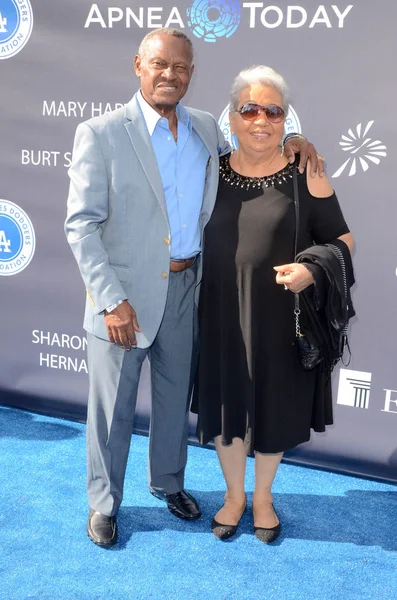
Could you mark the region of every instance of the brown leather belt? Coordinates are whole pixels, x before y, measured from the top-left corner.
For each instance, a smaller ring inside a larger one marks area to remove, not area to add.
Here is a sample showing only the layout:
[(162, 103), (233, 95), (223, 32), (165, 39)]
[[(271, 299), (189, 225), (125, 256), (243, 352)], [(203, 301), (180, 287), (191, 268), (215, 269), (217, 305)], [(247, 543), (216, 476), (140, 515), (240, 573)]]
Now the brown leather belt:
[(190, 267), (195, 261), (197, 257), (192, 257), (187, 259), (181, 260), (171, 260), (170, 263), (170, 271), (173, 272), (178, 272), (183, 271)]

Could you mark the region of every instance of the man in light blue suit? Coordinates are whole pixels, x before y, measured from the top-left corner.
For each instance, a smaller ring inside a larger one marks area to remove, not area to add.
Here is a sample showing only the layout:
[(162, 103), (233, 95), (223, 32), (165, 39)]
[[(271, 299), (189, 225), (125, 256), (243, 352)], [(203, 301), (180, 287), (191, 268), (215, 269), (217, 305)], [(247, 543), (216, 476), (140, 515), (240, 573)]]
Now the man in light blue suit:
[(70, 171), (70, 188), (65, 230), (87, 290), (84, 326), (88, 333), (88, 359), (90, 383), (87, 425), (87, 489), (90, 509), (86, 533), (99, 546), (110, 546), (117, 541), (117, 512), (121, 503), (141, 366), (147, 355), (151, 364), (152, 404), (149, 449), (149, 488), (154, 495), (164, 500), (172, 513), (183, 520), (200, 517), (200, 510), (194, 498), (184, 490), (184, 472), (187, 458), (188, 414), (196, 347), (195, 294), (200, 275), (200, 254), (203, 231), (212, 211), (217, 191), (219, 155), (230, 150), (213, 116), (208, 113), (183, 107), (179, 102), (186, 92), (194, 70), (192, 43), (180, 30), (162, 28), (149, 33), (144, 39), (135, 58), (135, 70), (142, 88), (124, 108), (80, 124), (77, 128)]

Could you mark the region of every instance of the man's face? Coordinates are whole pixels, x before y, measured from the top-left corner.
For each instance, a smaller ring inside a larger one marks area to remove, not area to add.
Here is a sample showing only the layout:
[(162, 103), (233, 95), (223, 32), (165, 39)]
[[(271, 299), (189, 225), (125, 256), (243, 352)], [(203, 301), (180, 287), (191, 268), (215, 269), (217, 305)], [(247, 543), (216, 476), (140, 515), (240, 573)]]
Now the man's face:
[(140, 78), (142, 94), (146, 101), (159, 112), (169, 109), (173, 109), (187, 91), (194, 68), (189, 45), (181, 38), (160, 33), (149, 40), (143, 56), (135, 56), (134, 65), (136, 75)]

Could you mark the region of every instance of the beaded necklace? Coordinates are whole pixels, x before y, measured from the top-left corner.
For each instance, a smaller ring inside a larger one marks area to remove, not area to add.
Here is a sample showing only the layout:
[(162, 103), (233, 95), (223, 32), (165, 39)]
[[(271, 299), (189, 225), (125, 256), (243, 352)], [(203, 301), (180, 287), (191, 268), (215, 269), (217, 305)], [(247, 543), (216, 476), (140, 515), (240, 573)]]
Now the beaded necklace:
[(240, 175), (231, 168), (228, 155), (220, 158), (220, 175), (223, 180), (235, 188), (239, 187), (247, 190), (253, 188), (259, 189), (262, 187), (273, 187), (276, 183), (280, 184), (283, 182), (287, 182), (288, 178), (292, 180), (292, 173), (294, 166), (293, 164), (286, 165), (282, 170), (270, 175), (259, 177), (251, 177)]

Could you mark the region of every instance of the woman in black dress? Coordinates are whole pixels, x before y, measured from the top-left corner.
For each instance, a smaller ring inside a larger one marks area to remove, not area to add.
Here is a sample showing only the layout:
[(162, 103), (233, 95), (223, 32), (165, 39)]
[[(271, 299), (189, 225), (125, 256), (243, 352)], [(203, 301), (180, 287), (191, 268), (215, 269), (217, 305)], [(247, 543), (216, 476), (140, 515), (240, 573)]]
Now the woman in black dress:
[[(246, 455), (255, 452), (255, 488), (253, 496), (254, 531), (257, 537), (267, 543), (277, 538), (281, 526), (273, 507), (271, 487), (284, 451), (308, 440), (311, 428), (321, 432), (333, 419), (323, 407), (330, 405), (330, 383), (319, 368), (304, 372), (299, 362), (295, 345), (294, 295), (314, 283), (310, 271), (302, 264), (294, 263), (295, 216), (293, 194), (292, 171), (296, 167), (288, 163), (280, 148), (289, 101), (287, 87), (281, 76), (268, 67), (258, 66), (241, 72), (236, 78), (231, 91), (230, 114), (231, 129), (238, 141), (238, 149), (220, 160), (220, 179), (216, 205), (206, 229), (200, 302), (200, 359), (192, 409), (198, 413), (198, 435), (202, 444), (214, 439), (227, 487), (224, 504), (213, 520), (212, 531), (222, 540), (234, 534), (246, 505), (244, 486)], [(311, 176), (309, 164), (304, 174), (298, 173), (300, 204), (299, 250), (341, 238), (352, 250), (353, 240), (327, 177)]]

